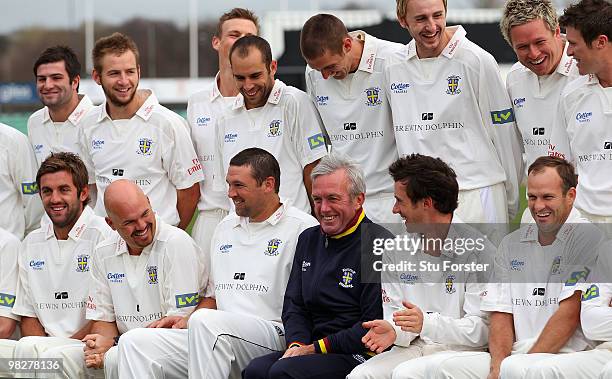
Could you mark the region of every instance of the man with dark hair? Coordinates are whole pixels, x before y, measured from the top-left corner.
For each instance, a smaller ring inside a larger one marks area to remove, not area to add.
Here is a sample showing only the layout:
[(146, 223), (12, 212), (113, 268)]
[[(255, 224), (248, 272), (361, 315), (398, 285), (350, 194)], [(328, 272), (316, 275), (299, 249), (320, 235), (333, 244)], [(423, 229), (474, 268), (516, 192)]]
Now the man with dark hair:
[[(21, 341), (1, 341), (0, 346), (0, 356), (7, 358), (42, 358), (47, 351), (62, 350), (69, 346), (83, 347), (81, 340), (90, 332), (91, 324), (85, 317), (85, 304), (88, 296), (90, 272), (94, 247), (112, 232), (102, 218), (97, 216), (86, 205), (89, 199), (88, 176), (85, 166), (77, 155), (67, 152), (52, 154), (41, 163), (36, 179), (44, 208), (50, 222), (28, 235), (23, 242), (19, 257), (19, 279), (13, 313), (21, 316)], [(66, 360), (62, 363), (66, 369), (83, 376), (83, 371), (79, 362)]]
[[(404, 219), (409, 239), (427, 241), (421, 249), (408, 258), (408, 252), (383, 251), (382, 265), (410, 261), (419, 269), (382, 272), (383, 318), (363, 323), (369, 330), (362, 340), (367, 347), (378, 354), (367, 362), (355, 368), (347, 378), (423, 378), (432, 371), (424, 369), (429, 365), (434, 366), (445, 359), (449, 351), (482, 350), (486, 347), (488, 333), (486, 315), (478, 309), (481, 295), (485, 286), (481, 279), (491, 267), (491, 258), (494, 253), (494, 246), (477, 231), (463, 222), (455, 213), (459, 189), (455, 172), (442, 160), (418, 154), (412, 154), (394, 162), (388, 170), (394, 181), (396, 203), (392, 210)], [(449, 269), (445, 264), (466, 265), (476, 267), (474, 271)], [(438, 264), (442, 269), (424, 269), (423, 262), (436, 268)], [(473, 241), (470, 248), (467, 241)]]
[(367, 332), (361, 323), (382, 316), (379, 275), (371, 279), (370, 270), (361, 260), (372, 254), (373, 240), (393, 237), (388, 231), (368, 219), (362, 207), (366, 190), (363, 173), (356, 163), (343, 156), (332, 154), (323, 158), (311, 173), (313, 185), (312, 195), (315, 205), (315, 213), (321, 225), (306, 229), (300, 236), (285, 296), (282, 315), (287, 350), (275, 352), (252, 361), (242, 374), (244, 379), (277, 378), (316, 378), (343, 379), (355, 366), (371, 357), (361, 339)]
[[(515, 52), (519, 61), (512, 68), (508, 74), (506, 82), (506, 88), (511, 99), (518, 129), (521, 134), (526, 157), (526, 170), (538, 157), (547, 155), (553, 128), (559, 127), (553, 121), (552, 115), (556, 114), (560, 96), (566, 85), (579, 76), (576, 61), (564, 53), (569, 44), (561, 33), (555, 8), (550, 0), (507, 0), (499, 27), (505, 39)], [(523, 222), (531, 221), (530, 211), (526, 210), (523, 215)]]
[(184, 119), (160, 104), (151, 90), (138, 90), (140, 75), (139, 54), (136, 45), (132, 39), (120, 33), (115, 33), (97, 40), (92, 53), (94, 65), (92, 77), (104, 90), (106, 101), (92, 110), (82, 122), (80, 141), (84, 159), (90, 174), (89, 182), (97, 186), (98, 193), (95, 210), (98, 215), (105, 215), (103, 200), (106, 187), (115, 180), (128, 179), (139, 185), (150, 199), (153, 208), (165, 222), (185, 229), (191, 220), (199, 198), (199, 182), (203, 180), (202, 169), (196, 154)]
[(212, 38), (212, 47), (217, 51), (219, 70), (213, 82), (205, 89), (190, 96), (187, 107), (187, 119), (191, 132), (191, 136), (204, 176), (204, 180), (200, 182), (200, 197), (198, 203), (198, 217), (194, 224), (191, 235), (201, 248), (205, 256), (209, 255), (210, 243), (214, 230), (219, 223), (228, 213), (230, 206), (226, 192), (213, 188), (213, 173), (215, 169), (215, 126), (219, 118), (228, 111), (238, 92), (234, 78), (230, 67), (229, 52), (235, 41), (245, 35), (258, 34), (259, 27), (257, 18), (251, 11), (241, 8), (234, 8), (220, 17), (217, 26), (217, 32)]
[[(384, 69), (385, 85), (392, 112), (396, 142), (400, 156), (415, 153), (440, 157), (456, 171), (459, 188), (459, 206), (456, 212), (465, 222), (484, 224), (507, 223), (518, 210), (519, 180), (522, 167), (522, 149), (514, 120), (511, 104), (500, 76), (497, 64), (492, 56), (467, 38), (465, 29), (461, 25), (446, 27), (447, 2), (442, 0), (397, 0), (397, 19), (413, 38), (401, 52), (392, 57)], [(488, 229), (486, 235), (493, 236)], [(493, 239), (501, 239), (500, 234)]]
[[(529, 209), (536, 224), (527, 224), (504, 238), (498, 248), (493, 275), (481, 302), (480, 309), (490, 313), (489, 353), (463, 353), (449, 357), (435, 367), (439, 378), (549, 378), (561, 376), (549, 374), (559, 371), (571, 355), (559, 354), (588, 350), (594, 345), (583, 333), (580, 327), (581, 294), (585, 289), (585, 282), (594, 268), (598, 249), (604, 238), (603, 233), (593, 225), (584, 220), (573, 206), (577, 182), (572, 165), (563, 159), (554, 157), (540, 157), (529, 167), (527, 189)], [(570, 377), (594, 378), (586, 372), (570, 371)]]
[(319, 14), (312, 17), (304, 24), (300, 36), (300, 47), (304, 58), (308, 64), (306, 71), (307, 91), (316, 105), (335, 151), (350, 157), (364, 170), (368, 191), (364, 205), (369, 218), (376, 223), (386, 223), (399, 222), (399, 217), (390, 212), (394, 201), (392, 184), (385, 172), (378, 168), (386, 167), (398, 158), (390, 107), (383, 93), (383, 70), (389, 56), (400, 50), (403, 45), (378, 39), (362, 31), (348, 32), (341, 20), (330, 14)]
[(580, 180), (580, 189), (577, 194), (576, 207), (584, 217), (598, 224), (608, 235), (612, 237), (612, 197), (609, 190), (612, 185), (612, 171), (608, 163), (611, 146), (609, 128), (612, 123), (612, 22), (612, 4), (605, 0), (584, 0), (569, 7), (560, 18), (560, 23), (566, 30), (569, 44), (567, 53), (576, 60), (581, 77), (568, 86), (561, 96), (557, 119), (558, 127), (553, 132), (549, 155), (563, 157), (575, 164)]
[(298, 236), (303, 230), (317, 224), (313, 217), (282, 201), (278, 194), (278, 184), (281, 178), (279, 165), (275, 157), (263, 149), (250, 148), (240, 152), (231, 159), (226, 179), (229, 186), (228, 195), (234, 204), (236, 213), (231, 213), (216, 227), (210, 250), (212, 296), (216, 302), (201, 302), (194, 313), (187, 317), (170, 320), (163, 326), (173, 326), (173, 330), (143, 329), (128, 332), (119, 342), (119, 370), (124, 378), (142, 378), (187, 377), (213, 379), (236, 378), (251, 359), (273, 351), (284, 351), (285, 343), (281, 314), (282, 300), (291, 268)]
[(28, 120), (28, 136), (33, 148), (39, 165), (51, 152), (70, 151), (82, 157), (82, 151), (78, 143), (79, 129), (86, 114), (93, 108), (93, 104), (87, 95), (79, 95), (78, 92), (80, 80), (81, 66), (75, 53), (70, 47), (60, 45), (48, 48), (40, 54), (34, 65), (34, 72), (38, 96), (45, 107), (32, 114)]
[(284, 178), (280, 184), (280, 196), (305, 212), (310, 212), (309, 194), (311, 186), (309, 174), (320, 158), (327, 154), (323, 128), (316, 110), (305, 93), (278, 80), (273, 79), (277, 68), (277, 62), (273, 60), (270, 45), (262, 37), (248, 35), (235, 42), (230, 51), (230, 60), (232, 72), (240, 94), (236, 98), (231, 107), (218, 122), (216, 126), (216, 150), (217, 164), (216, 187), (221, 189), (222, 184), (221, 180), (227, 172), (230, 158), (245, 148), (257, 146), (266, 150), (277, 158)]
[(36, 158), (26, 136), (13, 127), (0, 123), (0, 227), (10, 232), (21, 240), (30, 232), (40, 227), (40, 222), (43, 211), (38, 195), (38, 188), (35, 181), (37, 166)]

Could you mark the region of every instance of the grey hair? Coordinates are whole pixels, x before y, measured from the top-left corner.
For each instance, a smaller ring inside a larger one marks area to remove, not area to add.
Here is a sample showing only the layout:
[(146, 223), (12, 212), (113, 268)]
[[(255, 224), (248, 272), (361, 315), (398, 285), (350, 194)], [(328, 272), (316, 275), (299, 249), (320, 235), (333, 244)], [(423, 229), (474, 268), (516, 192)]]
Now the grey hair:
[(544, 23), (553, 34), (559, 25), (556, 11), (550, 0), (508, 0), (504, 7), (502, 17), (500, 23), (500, 29), (505, 40), (512, 46), (510, 31), (512, 27), (522, 25), (537, 19), (542, 19)]
[(311, 173), (311, 177), (312, 181), (321, 176), (327, 175), (341, 169), (345, 171), (349, 184), (349, 193), (353, 198), (366, 191), (366, 186), (363, 172), (357, 163), (345, 156), (335, 153), (331, 153), (321, 159), (319, 163), (314, 168)]

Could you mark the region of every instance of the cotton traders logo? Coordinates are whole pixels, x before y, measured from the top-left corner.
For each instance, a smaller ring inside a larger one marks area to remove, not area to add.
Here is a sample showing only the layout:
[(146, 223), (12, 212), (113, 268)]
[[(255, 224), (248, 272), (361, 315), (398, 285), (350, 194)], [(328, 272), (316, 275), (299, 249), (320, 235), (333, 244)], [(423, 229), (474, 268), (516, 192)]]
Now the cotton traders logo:
[(456, 292), (456, 288), (454, 286), (454, 280), (456, 279), (455, 275), (448, 275), (445, 281), (445, 287), (446, 291), (448, 294), (452, 294)]
[(41, 260), (31, 260), (29, 264), (30, 267), (34, 270), (41, 270), (44, 268), (45, 262)]
[(206, 116), (201, 116), (196, 118), (196, 124), (200, 127), (204, 127), (208, 125), (211, 120), (211, 118)]
[(152, 139), (146, 138), (142, 138), (140, 139), (139, 140), (139, 149), (137, 152), (138, 154), (147, 156), (152, 154), (152, 146), (154, 143)]
[(352, 269), (348, 268), (347, 268), (342, 269), (342, 271), (341, 280), (338, 285), (344, 288), (353, 288), (353, 284), (352, 283), (354, 276), (356, 272)]
[(577, 113), (575, 119), (580, 123), (585, 123), (590, 122), (593, 115), (593, 113), (591, 112), (579, 112), (581, 113)]
[(89, 264), (88, 266), (89, 260), (89, 255), (85, 254), (82, 254), (77, 256), (77, 263), (76, 272), (88, 272), (89, 270)]
[(525, 98), (517, 98), (513, 100), (513, 104), (516, 108), (520, 108), (524, 107), (524, 102), (525, 104), (526, 100)]
[(124, 278), (125, 278), (125, 274), (123, 273), (113, 273), (109, 272), (108, 274), (107, 272), (107, 280), (108, 280), (113, 283), (122, 283)]
[(268, 241), (267, 250), (263, 253), (268, 256), (276, 256), (280, 253), (278, 249), (282, 243), (283, 242), (279, 239), (275, 238)]
[(447, 78), (447, 88), (446, 93), (450, 95), (457, 95), (461, 93), (461, 89), (459, 87), (461, 77), (456, 75), (452, 75)]
[(280, 120), (273, 120), (269, 125), (269, 130), (268, 137), (277, 137), (282, 135), (282, 132), (281, 127), (282, 121)]
[(233, 245), (229, 244), (223, 244), (225, 245), (221, 245), (219, 249), (220, 253), (226, 254), (230, 252), (232, 248)]
[(316, 96), (317, 105), (322, 106), (323, 106), (327, 105), (329, 100), (329, 96)]
[(145, 269), (147, 270), (148, 278), (148, 283), (151, 284), (158, 284), (157, 266), (149, 266)]
[(104, 146), (105, 142), (104, 140), (94, 139), (93, 139), (91, 143), (92, 145), (92, 149), (95, 150), (101, 150)]
[(366, 103), (364, 103), (368, 106), (376, 106), (381, 105), (382, 101), (380, 98), (380, 93), (381, 89), (377, 87), (369, 87), (371, 88), (367, 88), (364, 92), (366, 95)]
[(516, 259), (514, 259), (510, 262), (510, 266), (511, 270), (518, 271), (522, 271), (525, 265), (525, 261), (521, 261)]
[(408, 89), (410, 88), (410, 83), (397, 82), (396, 83), (392, 83), (390, 86), (390, 90), (394, 93), (398, 94), (403, 93), (408, 93)]

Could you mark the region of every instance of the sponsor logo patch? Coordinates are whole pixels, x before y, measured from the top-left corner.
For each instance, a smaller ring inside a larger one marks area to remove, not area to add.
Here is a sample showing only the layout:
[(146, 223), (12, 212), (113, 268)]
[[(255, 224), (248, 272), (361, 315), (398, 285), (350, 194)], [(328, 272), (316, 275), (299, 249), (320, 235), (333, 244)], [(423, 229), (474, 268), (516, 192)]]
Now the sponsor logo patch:
[(493, 124), (503, 124), (510, 123), (515, 121), (514, 116), (513, 110), (511, 108), (498, 111), (492, 111), (491, 113), (491, 117)]

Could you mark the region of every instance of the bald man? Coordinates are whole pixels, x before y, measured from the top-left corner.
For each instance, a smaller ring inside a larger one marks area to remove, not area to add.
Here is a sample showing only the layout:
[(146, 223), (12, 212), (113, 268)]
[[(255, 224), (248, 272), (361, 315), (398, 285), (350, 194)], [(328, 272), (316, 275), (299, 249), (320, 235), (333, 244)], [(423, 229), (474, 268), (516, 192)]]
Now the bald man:
[[(104, 203), (107, 214), (106, 222), (116, 232), (97, 246), (94, 253), (91, 282), (87, 305), (86, 318), (93, 321), (90, 334), (83, 339), (84, 346), (58, 351), (51, 351), (47, 356), (73, 361), (80, 359), (85, 366), (92, 369), (90, 373), (100, 377), (101, 373), (95, 369), (104, 369), (105, 378), (119, 378), (116, 363), (116, 345), (121, 334), (133, 328), (164, 326), (168, 319), (182, 317), (192, 312), (200, 297), (210, 297), (204, 290), (208, 280), (208, 263), (203, 261), (201, 252), (189, 235), (182, 230), (166, 223), (156, 216), (146, 195), (137, 185), (127, 180), (118, 180), (109, 185), (104, 194)], [(77, 377), (65, 369), (63, 375), (70, 378)]]

